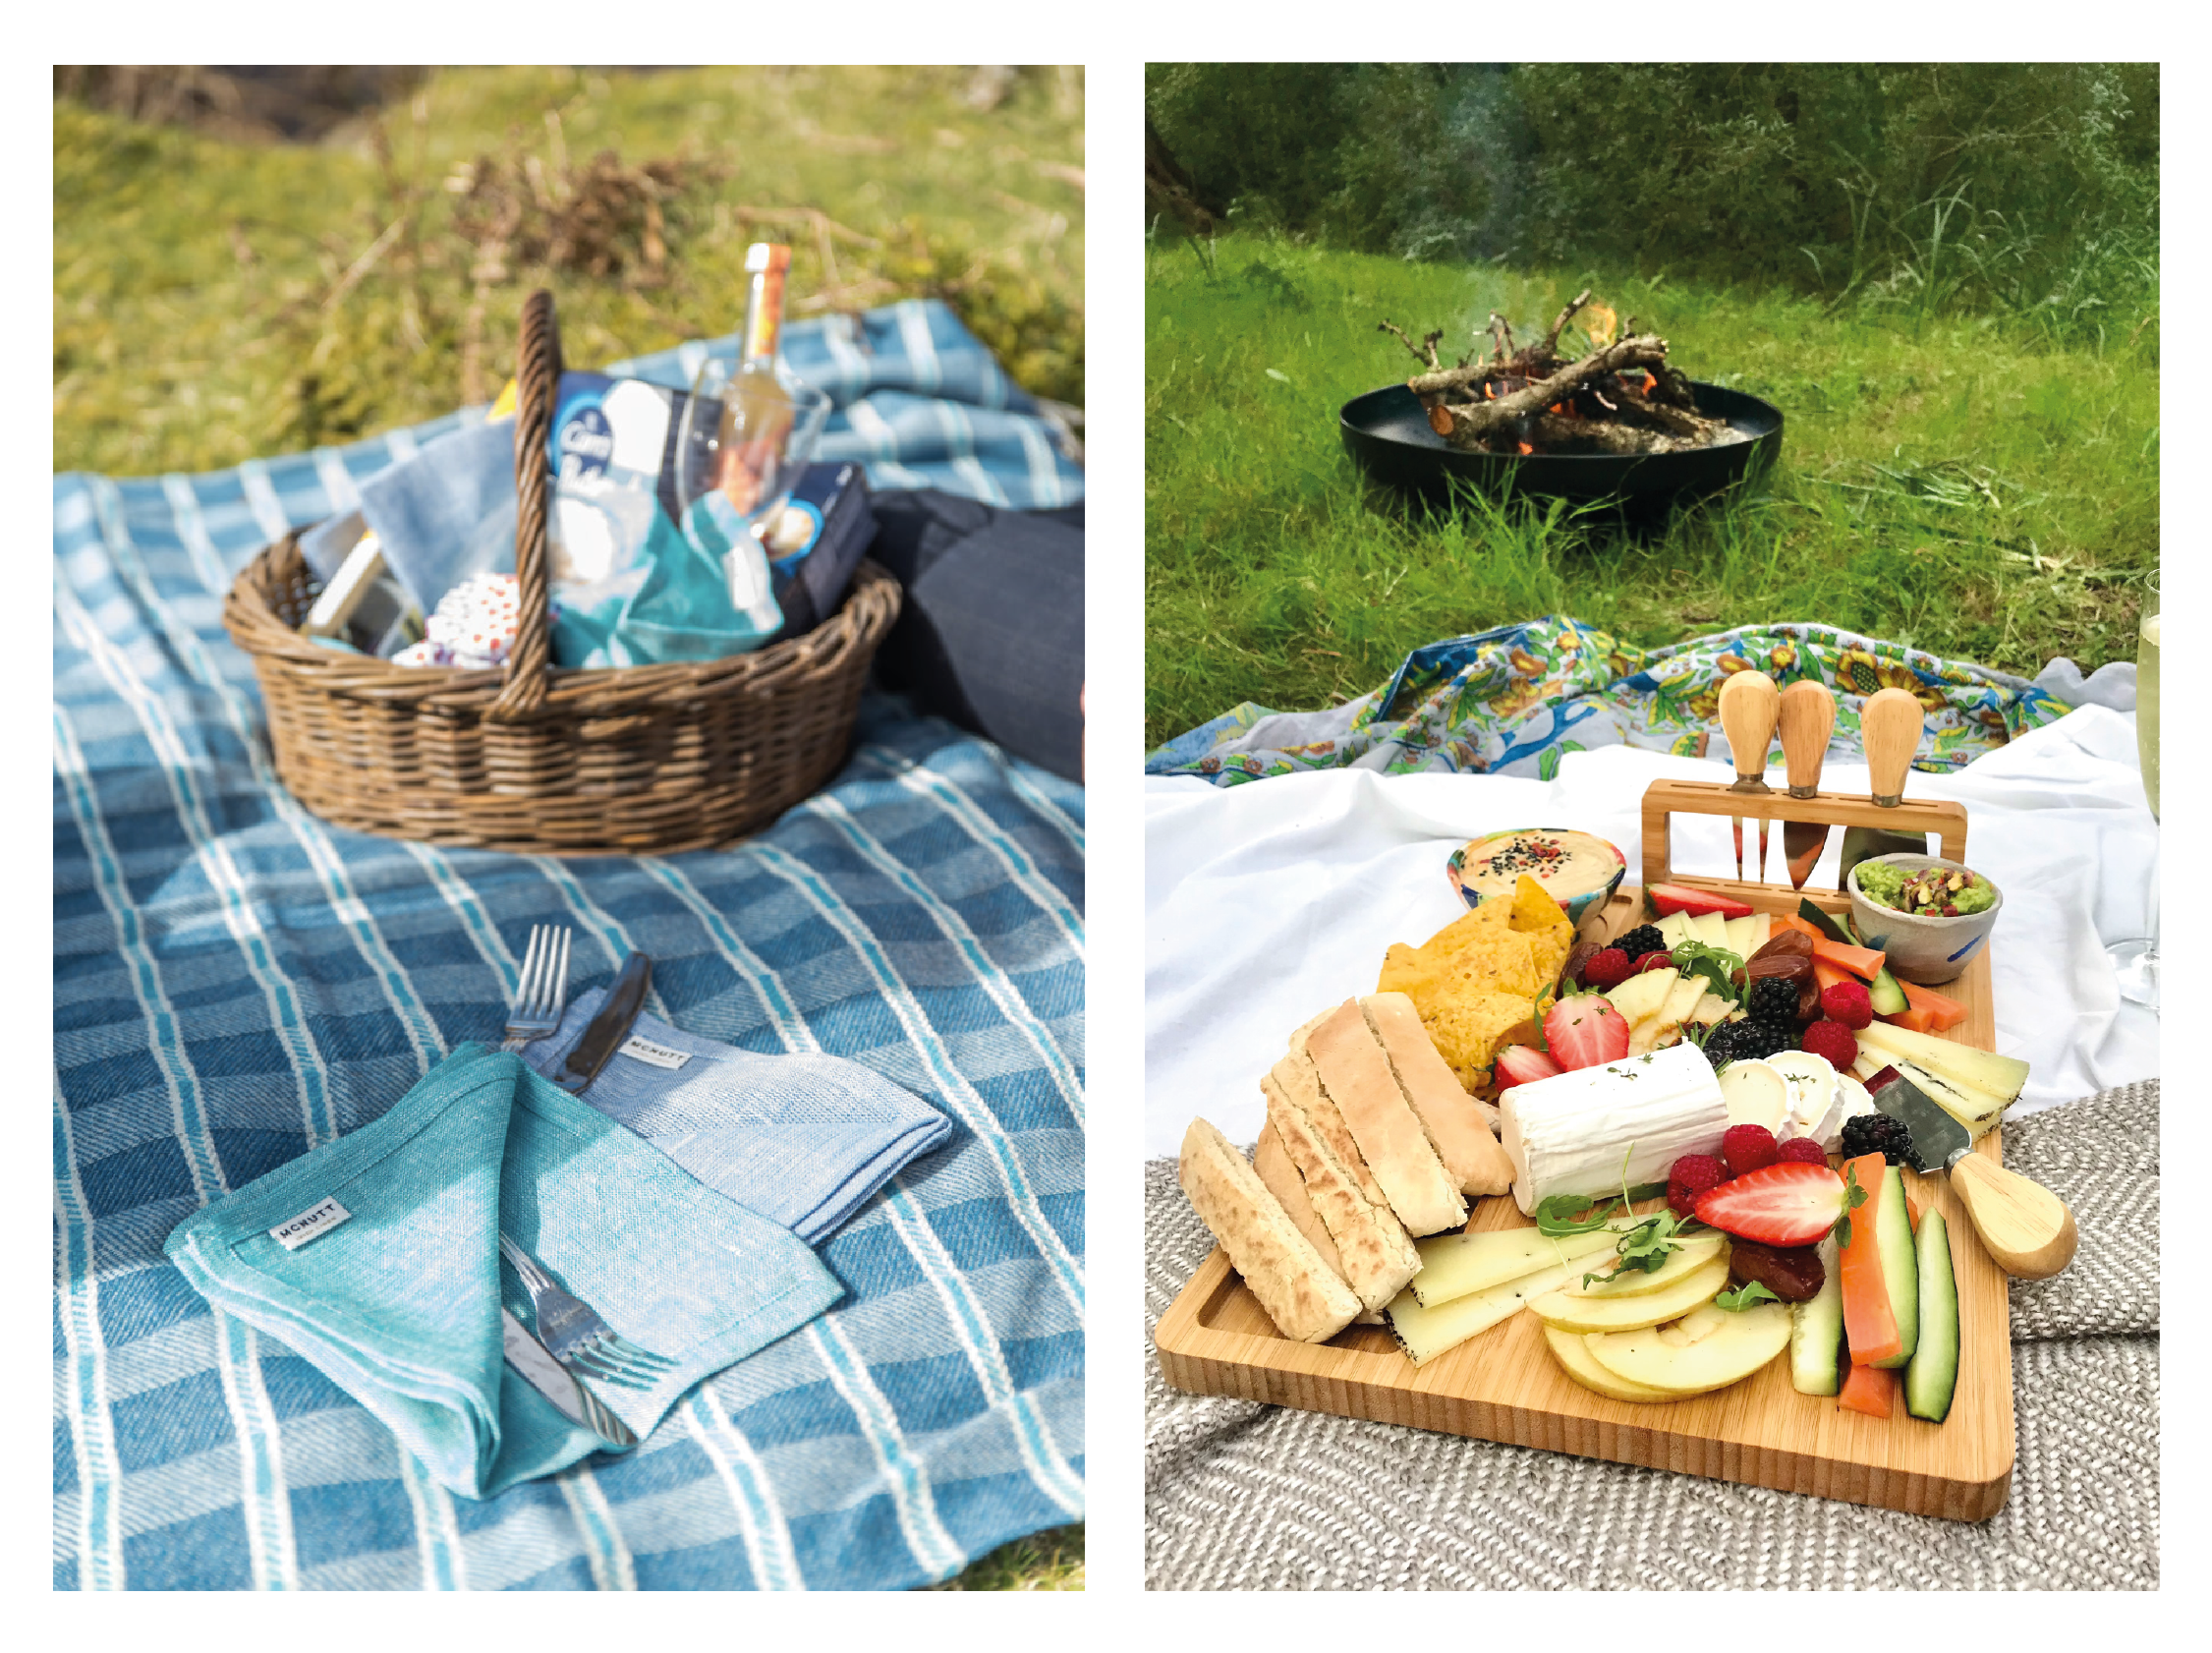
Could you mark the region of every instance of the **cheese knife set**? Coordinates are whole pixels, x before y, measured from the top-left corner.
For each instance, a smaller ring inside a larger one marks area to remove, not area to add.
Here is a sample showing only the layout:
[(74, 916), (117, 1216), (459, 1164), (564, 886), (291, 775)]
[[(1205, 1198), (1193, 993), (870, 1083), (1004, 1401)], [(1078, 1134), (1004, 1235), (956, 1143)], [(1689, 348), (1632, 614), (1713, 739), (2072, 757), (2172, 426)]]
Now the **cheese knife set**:
[[(2013, 1430), (2006, 1278), (2056, 1274), (2073, 1256), (2075, 1225), (2058, 1197), (2002, 1167), (2000, 1117), (2027, 1081), (2027, 1064), (1996, 1054), (1989, 944), (2003, 895), (1966, 865), (1963, 808), (1902, 796), (1921, 710), (1902, 690), (1868, 697), (1862, 716), (1874, 795), (1822, 793), (1818, 779), (1836, 711), (1828, 689), (1741, 672), (1720, 695), (1736, 782), (1656, 781), (1643, 799), (1643, 885), (1624, 885), (1619, 851), (1570, 827), (1489, 835), (1452, 856), (1448, 876), (1469, 910), (1423, 943), (1392, 946), (1351, 998), (1299, 1026), (1262, 1086), (1268, 1114), (1250, 1163), (1207, 1120), (1193, 1121), (1179, 1175), (1218, 1244), (1155, 1331), (1170, 1385), (1970, 1520), (2001, 1509), (2010, 1491)], [(1734, 881), (1673, 872), (1671, 824), (1676, 815), (1731, 817), (1738, 863)], [(1806, 887), (1834, 826), (1846, 828), (1838, 890)], [(1767, 882), (1767, 833), (1780, 821), (1787, 882)], [(1768, 785), (1765, 759), (1779, 730), (1788, 784)], [(1760, 826), (1755, 878), (1743, 879), (1744, 820)]]

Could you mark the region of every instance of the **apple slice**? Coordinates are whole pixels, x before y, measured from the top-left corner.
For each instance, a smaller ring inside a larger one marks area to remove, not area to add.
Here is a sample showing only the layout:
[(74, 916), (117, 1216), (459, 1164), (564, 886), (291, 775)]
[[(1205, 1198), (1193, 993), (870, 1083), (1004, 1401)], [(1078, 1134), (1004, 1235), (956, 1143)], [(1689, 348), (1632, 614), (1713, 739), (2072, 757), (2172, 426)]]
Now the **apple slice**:
[[(1669, 1255), (1658, 1271), (1632, 1271), (1609, 1280), (1602, 1279), (1585, 1285), (1580, 1273), (1554, 1293), (1585, 1301), (1620, 1299), (1653, 1294), (1674, 1288), (1682, 1278), (1706, 1266), (1723, 1249), (1724, 1235), (1710, 1234), (1683, 1240), (1680, 1249)], [(1586, 1258), (1584, 1273), (1610, 1272), (1615, 1260), (1603, 1250)]]
[(1693, 1009), (1688, 1020), (1703, 1025), (1710, 1025), (1726, 1020), (1735, 1007), (1730, 1000), (1711, 992), (1706, 992)]
[(1637, 1024), (1652, 1019), (1663, 1007), (1678, 977), (1678, 973), (1669, 967), (1640, 973), (1607, 991), (1606, 997), (1629, 1024), (1632, 1038)]
[(1592, 1337), (1584, 1346), (1598, 1363), (1622, 1380), (1677, 1396), (1700, 1394), (1728, 1386), (1761, 1369), (1787, 1346), (1791, 1323), (1787, 1304), (1762, 1303), (1738, 1313), (1721, 1309), (1708, 1302), (1678, 1322)]
[(1638, 1296), (1605, 1299), (1573, 1296), (1559, 1288), (1533, 1299), (1528, 1306), (1546, 1324), (1566, 1331), (1588, 1334), (1635, 1330), (1677, 1319), (1710, 1300), (1728, 1284), (1729, 1264), (1718, 1252), (1682, 1276), (1671, 1287)]
[(1621, 1400), (1649, 1403), (1668, 1403), (1679, 1398), (1677, 1395), (1631, 1383), (1613, 1374), (1589, 1353), (1585, 1336), (1560, 1331), (1547, 1326), (1543, 1329), (1546, 1341), (1558, 1363), (1570, 1379), (1595, 1393)]

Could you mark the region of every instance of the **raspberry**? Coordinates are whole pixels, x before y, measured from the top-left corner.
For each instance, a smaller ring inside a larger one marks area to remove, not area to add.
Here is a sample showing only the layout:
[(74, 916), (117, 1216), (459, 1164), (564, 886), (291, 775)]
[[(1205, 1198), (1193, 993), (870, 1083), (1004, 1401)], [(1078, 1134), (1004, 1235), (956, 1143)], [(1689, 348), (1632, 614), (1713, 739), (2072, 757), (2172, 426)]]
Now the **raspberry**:
[(1778, 1162), (1800, 1161), (1810, 1164), (1826, 1165), (1827, 1159), (1818, 1142), (1811, 1137), (1793, 1137), (1778, 1144), (1777, 1154)]
[(1675, 1161), (1670, 1171), (1670, 1184), (1685, 1185), (1695, 1196), (1730, 1179), (1730, 1172), (1721, 1158), (1710, 1155), (1683, 1155)]
[(1741, 1176), (1776, 1163), (1778, 1158), (1778, 1145), (1773, 1133), (1764, 1126), (1748, 1123), (1730, 1127), (1723, 1137), (1723, 1154), (1732, 1176)]
[(1839, 1072), (1848, 1069), (1858, 1056), (1858, 1046), (1850, 1028), (1839, 1020), (1822, 1020), (1812, 1024), (1804, 1030), (1799, 1042), (1801, 1050), (1824, 1056)]
[(1659, 969), (1672, 967), (1671, 953), (1667, 951), (1657, 951), (1643, 955), (1636, 963), (1635, 973), (1644, 973)]
[(1636, 972), (1627, 954), (1616, 947), (1608, 947), (1597, 952), (1586, 961), (1583, 972), (1583, 983), (1588, 987), (1602, 990), (1616, 986)]
[(1858, 982), (1843, 982), (1826, 989), (1821, 996), (1821, 1007), (1828, 1017), (1852, 1030), (1867, 1027), (1873, 1018), (1869, 990)]

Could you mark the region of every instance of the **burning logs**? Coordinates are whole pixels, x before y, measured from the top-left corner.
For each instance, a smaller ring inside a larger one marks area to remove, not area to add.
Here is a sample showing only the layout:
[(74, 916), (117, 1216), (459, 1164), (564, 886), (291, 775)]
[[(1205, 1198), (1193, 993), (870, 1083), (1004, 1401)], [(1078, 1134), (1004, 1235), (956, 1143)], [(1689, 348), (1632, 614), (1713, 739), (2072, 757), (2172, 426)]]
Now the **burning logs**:
[(1560, 360), (1557, 341), (1570, 319), (1591, 301), (1586, 290), (1564, 308), (1541, 341), (1515, 348), (1510, 326), (1494, 312), (1489, 318), (1490, 357), (1477, 363), (1472, 352), (1455, 367), (1444, 368), (1437, 351), (1442, 331), (1429, 333), (1419, 344), (1387, 319), (1378, 329), (1393, 334), (1426, 369), (1406, 381), (1426, 409), (1432, 429), (1458, 448), (1501, 453), (1665, 453), (1747, 439), (1725, 423), (1700, 416), (1686, 379), (1667, 362), (1668, 343), (1654, 333), (1635, 334), (1631, 317), (1624, 336), (1616, 340), (1610, 310), (1600, 327), (1590, 328), (1591, 350), (1575, 361)]

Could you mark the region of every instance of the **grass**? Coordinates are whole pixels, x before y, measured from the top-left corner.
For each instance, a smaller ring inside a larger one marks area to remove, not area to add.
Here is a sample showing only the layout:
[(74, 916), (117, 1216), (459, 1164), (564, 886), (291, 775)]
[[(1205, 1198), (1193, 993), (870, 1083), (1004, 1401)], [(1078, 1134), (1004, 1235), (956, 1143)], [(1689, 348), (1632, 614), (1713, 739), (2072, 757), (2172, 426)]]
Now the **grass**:
[[(1648, 647), (1758, 620), (1819, 620), (2028, 676), (2058, 654), (2092, 666), (2132, 656), (2143, 580), (2158, 560), (2158, 374), (2156, 314), (2069, 349), (2014, 323), (1910, 308), (1831, 314), (1804, 297), (1572, 272), (1449, 267), (1326, 251), (1251, 235), (1205, 248), (1162, 233), (1147, 254), (1147, 741), (1154, 746), (1247, 700), (1280, 711), (1333, 705), (1380, 686), (1412, 647), (1549, 612), (1571, 614)], [(1685, 371), (1773, 400), (1787, 416), (1782, 461), (1767, 490), (1677, 515), (1662, 533), (1630, 539), (1558, 512), (1478, 502), (1444, 517), (1423, 517), (1363, 490), (1335, 433), (1336, 410), (1350, 396), (1406, 375), (1412, 361), (1376, 324), (1386, 317), (1417, 334), (1444, 325), (1460, 344), (1494, 308), (1520, 326), (1549, 319), (1582, 285), (1666, 338)]]
[[(996, 109), (971, 108), (963, 70), (851, 68), (586, 73), (564, 69), (436, 70), (413, 98), (312, 145), (249, 142), (138, 122), (65, 99), (55, 101), (55, 467), (128, 475), (205, 469), (423, 421), (492, 393), (510, 370), (517, 315), (534, 285), (553, 287), (567, 361), (584, 367), (735, 330), (742, 316), (744, 247), (757, 238), (793, 243), (788, 311), (795, 316), (927, 293), (944, 297), (1029, 390), (1079, 406), (1083, 400), (1083, 102), (1080, 71), (1025, 70)], [(456, 169), (486, 155), (534, 164), (557, 206), (594, 186), (582, 168), (607, 147), (631, 170), (672, 160), (684, 182), (661, 201), (664, 256), (655, 269), (634, 225), (603, 238), (604, 270), (509, 258), (504, 273), (482, 284), (482, 384), (464, 372), (481, 249), (456, 213)], [(1084, 1528), (1072, 1525), (1000, 1547), (940, 1587), (977, 1590), (1084, 1588)]]
[[(55, 467), (124, 474), (215, 468), (425, 420), (494, 392), (511, 369), (516, 320), (526, 293), (543, 283), (557, 293), (567, 361), (585, 367), (734, 330), (742, 318), (744, 250), (756, 238), (794, 244), (789, 308), (794, 316), (927, 294), (944, 296), (1028, 388), (1066, 403), (1083, 401), (1083, 94), (1079, 70), (1024, 70), (1003, 102), (986, 113), (966, 102), (967, 72), (955, 68), (585, 71), (546, 68), (437, 70), (409, 97), (312, 145), (230, 142), (202, 132), (141, 123), (62, 97), (54, 101)], [(459, 168), (485, 156), (503, 162), (529, 220), (574, 205), (593, 156), (610, 148), (633, 173), (652, 161), (677, 182), (655, 190), (663, 257), (651, 258), (642, 222), (619, 223), (591, 256), (483, 258), (484, 235), (469, 236)]]

